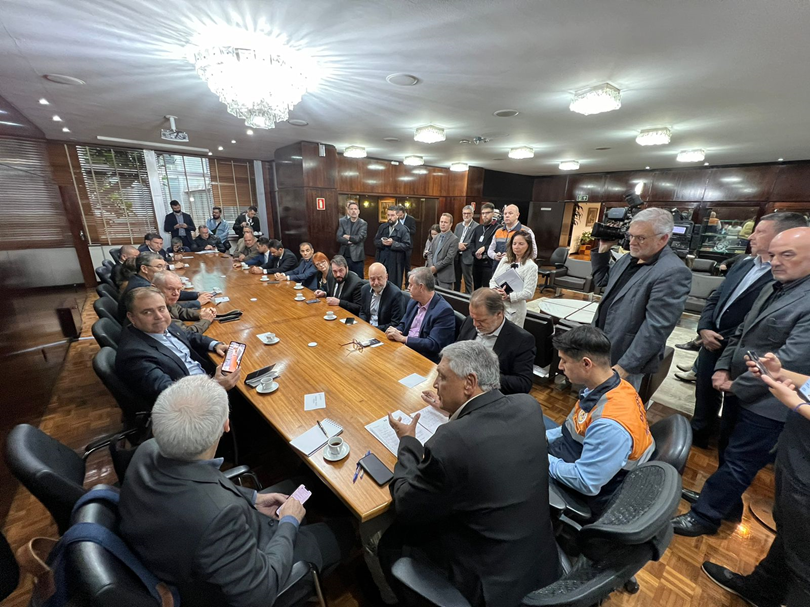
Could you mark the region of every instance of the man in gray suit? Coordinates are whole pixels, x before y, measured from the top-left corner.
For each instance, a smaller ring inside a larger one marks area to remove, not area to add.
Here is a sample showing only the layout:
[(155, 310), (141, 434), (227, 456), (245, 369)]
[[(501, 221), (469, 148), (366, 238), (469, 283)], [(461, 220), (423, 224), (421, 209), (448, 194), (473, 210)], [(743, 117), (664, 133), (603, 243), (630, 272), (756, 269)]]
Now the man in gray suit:
[(459, 239), (450, 230), (452, 226), (453, 216), (448, 213), (443, 213), (439, 220), (440, 232), (436, 237), (432, 247), (433, 254), (429, 262), (430, 270), (436, 277), (437, 286), (447, 289), (452, 290), (455, 280), (455, 269), (454, 264), (459, 248)]
[(474, 247), (472, 241), (474, 231), (479, 224), (473, 220), (473, 208), (470, 204), (462, 208), (462, 215), (463, 221), (458, 223), (455, 227), (454, 233), (459, 241), (458, 247), (459, 251), (455, 259), (455, 290), (461, 291), (461, 281), (463, 276), (466, 294), (471, 294), (473, 281), (472, 274), (474, 259)]
[(776, 282), (764, 287), (715, 366), (713, 382), (716, 389), (734, 393), (739, 404), (733, 412), (724, 411), (721, 426), (720, 467), (705, 483), (698, 499), (691, 511), (675, 518), (673, 522), (675, 533), (691, 537), (716, 533), (723, 520), (739, 520), (742, 513), (742, 495), (761, 468), (773, 459), (772, 452), (783, 429), (789, 410), (769, 391), (768, 386), (748, 371), (745, 358), (748, 351), (761, 354), (772, 352), (785, 367), (800, 374), (810, 374), (810, 227), (788, 229), (775, 237), (769, 247), (772, 274)]
[[(201, 374), (181, 379), (160, 393), (152, 411), (153, 438), (138, 447), (130, 464), (121, 491), (119, 506), (122, 536), (147, 568), (160, 579), (177, 587), (183, 604), (199, 606), (218, 605), (272, 605), (289, 576), (294, 563), (304, 561), (312, 564), (321, 572), (337, 564), (348, 554), (354, 535), (350, 522), (346, 520), (300, 526), (306, 511), (298, 500), (287, 495), (298, 485), (289, 482), (261, 492), (235, 485), (219, 471), (222, 460), (214, 457), (222, 434), (230, 430), (227, 392), (217, 382)], [(310, 589), (296, 587), (294, 591), (308, 594)]]
[(364, 275), (365, 250), (364, 245), (367, 235), (367, 222), (359, 217), (359, 207), (357, 202), (353, 200), (347, 204), (347, 215), (340, 218), (336, 236), (340, 246), (339, 254), (346, 258), (349, 270), (353, 272), (362, 279)]
[(691, 272), (668, 245), (674, 225), (672, 215), (663, 209), (649, 208), (638, 213), (631, 222), (628, 232), (630, 251), (610, 267), (610, 248), (617, 243), (600, 241), (599, 251), (591, 254), (593, 281), (596, 286), (606, 287), (595, 316), (593, 324), (605, 332), (612, 343), (611, 362), (614, 369), (638, 391), (644, 374), (655, 372), (663, 358), (667, 339), (681, 316), (691, 285)]

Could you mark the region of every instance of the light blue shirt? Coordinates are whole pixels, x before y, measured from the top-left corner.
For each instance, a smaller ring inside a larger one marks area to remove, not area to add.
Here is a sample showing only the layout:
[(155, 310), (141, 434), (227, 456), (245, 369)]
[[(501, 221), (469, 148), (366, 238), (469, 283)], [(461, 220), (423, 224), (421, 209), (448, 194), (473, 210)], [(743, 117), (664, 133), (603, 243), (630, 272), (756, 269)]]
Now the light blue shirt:
[[(585, 495), (592, 496), (598, 495), (604, 485), (608, 482), (626, 465), (632, 450), (632, 437), (617, 421), (601, 418), (591, 424), (586, 431), (581, 457), (576, 462), (568, 463), (561, 459), (549, 454), (549, 473), (552, 478)], [(547, 430), (546, 437), (549, 444), (562, 439), (562, 427)]]
[(761, 257), (758, 256), (754, 258), (754, 263), (752, 267), (740, 282), (736, 288), (725, 303), (717, 318), (721, 318), (724, 313), (733, 302), (738, 298), (754, 283), (762, 276), (771, 271), (771, 263), (762, 261)]
[(206, 225), (212, 234), (217, 235), (224, 244), (227, 241), (229, 232), (229, 226), (228, 222), (221, 218), (219, 224), (213, 218), (209, 218), (206, 222)]
[[(146, 333), (151, 337), (169, 349), (172, 353), (176, 355), (187, 368), (189, 375), (203, 375), (205, 372), (201, 365), (192, 358), (188, 347), (181, 340), (167, 332), (159, 334)], [(212, 351), (218, 342), (213, 341), (209, 347)]]

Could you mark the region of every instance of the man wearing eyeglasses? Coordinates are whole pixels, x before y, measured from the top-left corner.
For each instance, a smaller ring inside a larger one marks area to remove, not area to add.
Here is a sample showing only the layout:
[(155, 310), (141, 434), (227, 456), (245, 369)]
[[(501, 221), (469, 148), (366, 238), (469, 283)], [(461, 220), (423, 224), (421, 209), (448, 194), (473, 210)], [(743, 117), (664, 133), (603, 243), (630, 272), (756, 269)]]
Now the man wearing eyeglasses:
[(644, 374), (656, 372), (664, 355), (666, 341), (683, 312), (686, 299), (691, 288), (692, 273), (668, 245), (674, 225), (672, 215), (664, 209), (650, 208), (637, 213), (628, 229), (630, 252), (610, 267), (611, 247), (617, 243), (600, 241), (599, 250), (591, 254), (592, 269), (594, 286), (606, 288), (592, 324), (604, 331), (612, 343), (611, 362), (614, 369), (638, 391)]

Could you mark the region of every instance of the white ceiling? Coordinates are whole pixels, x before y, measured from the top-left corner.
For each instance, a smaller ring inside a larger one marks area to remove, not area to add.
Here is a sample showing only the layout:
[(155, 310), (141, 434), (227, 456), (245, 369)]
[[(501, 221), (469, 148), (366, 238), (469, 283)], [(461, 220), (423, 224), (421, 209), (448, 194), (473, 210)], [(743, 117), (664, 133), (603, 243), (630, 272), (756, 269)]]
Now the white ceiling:
[[(218, 156), (271, 159), (276, 148), (302, 139), (334, 144), (340, 151), (349, 144), (365, 145), (370, 156), (401, 160), (406, 154), (422, 154), (428, 164), (445, 166), (454, 161), (522, 174), (556, 174), (559, 160), (580, 159), (581, 172), (673, 167), (678, 150), (703, 147), (711, 164), (734, 164), (810, 158), (810, 74), (808, 70), (810, 3), (803, 0), (271, 0), (104, 0), (0, 0), (0, 93), (53, 139), (64, 139), (61, 126), (68, 125), (77, 141), (92, 142), (100, 135), (158, 142), (166, 113), (179, 116), (178, 127), (190, 133), (190, 146), (209, 148)], [(183, 48), (204, 25), (248, 23), (283, 36), (315, 56), (327, 73), (317, 89), (307, 94), (290, 116), (309, 121), (307, 128), (282, 124), (249, 137), (241, 120), (231, 116), (184, 59)], [(624, 90), (621, 110), (585, 117), (568, 111), (571, 91), (608, 81)], [(633, 141), (640, 128), (672, 126), (674, 138), (669, 146), (641, 147)], [(412, 140), (412, 128), (431, 122), (447, 127), (448, 140), (440, 144), (418, 144)], [(423, 81), (408, 89), (387, 84), (386, 75), (399, 72), (412, 73)], [(509, 146), (533, 145), (535, 159), (518, 161), (506, 159)], [(43, 74), (67, 74), (88, 82), (84, 87), (48, 83)], [(494, 118), (493, 112), (507, 107), (521, 111), (515, 118)], [(493, 137), (490, 143), (462, 145), (458, 140), (475, 136)], [(38, 105), (40, 96), (49, 99), (51, 106)], [(384, 137), (400, 137), (400, 143), (385, 142)], [(65, 122), (50, 120), (56, 112)]]

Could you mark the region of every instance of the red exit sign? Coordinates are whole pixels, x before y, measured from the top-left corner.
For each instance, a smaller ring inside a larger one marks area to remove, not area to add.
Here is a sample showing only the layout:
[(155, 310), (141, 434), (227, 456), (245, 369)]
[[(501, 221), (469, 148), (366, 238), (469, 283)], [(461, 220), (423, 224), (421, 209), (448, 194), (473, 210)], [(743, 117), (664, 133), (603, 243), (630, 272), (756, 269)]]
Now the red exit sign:
[(326, 207), (325, 200), (325, 198), (316, 198), (316, 206), (317, 210), (322, 211), (324, 211)]

